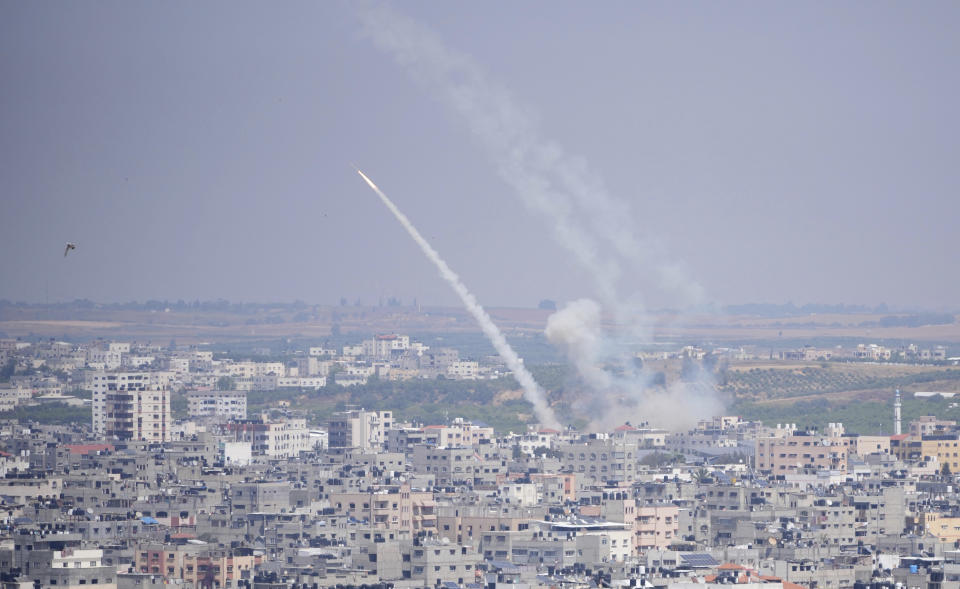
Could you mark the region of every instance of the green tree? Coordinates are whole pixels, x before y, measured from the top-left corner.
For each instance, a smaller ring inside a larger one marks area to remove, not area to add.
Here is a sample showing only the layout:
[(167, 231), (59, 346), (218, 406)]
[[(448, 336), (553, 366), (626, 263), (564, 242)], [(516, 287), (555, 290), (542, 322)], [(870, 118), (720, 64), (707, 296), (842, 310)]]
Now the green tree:
[(4, 365), (0, 370), (0, 381), (8, 382), (13, 375), (15, 371), (16, 365), (16, 361), (11, 357)]
[(693, 480), (699, 484), (709, 484), (713, 482), (713, 479), (709, 471), (705, 468), (701, 467), (692, 473)]
[(554, 300), (546, 299), (542, 299), (538, 304), (538, 309), (544, 310), (557, 311), (557, 305)]
[(217, 380), (216, 385), (217, 390), (224, 391), (229, 390), (233, 390), (235, 385), (234, 380), (229, 376), (222, 376)]
[(657, 452), (653, 452), (640, 459), (640, 464), (647, 466), (653, 466), (658, 467), (667, 464), (678, 462), (678, 456), (671, 453)]

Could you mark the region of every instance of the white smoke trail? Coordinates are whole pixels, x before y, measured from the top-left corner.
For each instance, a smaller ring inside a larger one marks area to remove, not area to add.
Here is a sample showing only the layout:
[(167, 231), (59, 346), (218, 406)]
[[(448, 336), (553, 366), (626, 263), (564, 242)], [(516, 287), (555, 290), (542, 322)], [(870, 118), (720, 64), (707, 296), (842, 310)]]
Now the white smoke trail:
[[(559, 146), (538, 136), (533, 116), (517, 105), (503, 87), (487, 79), (482, 69), (467, 56), (447, 48), (431, 30), (381, 4), (360, 13), (365, 33), (463, 118), (496, 165), (499, 175), (511, 186), (527, 208), (548, 220), (555, 239), (591, 278), (601, 305), (586, 300), (576, 301), (552, 316), (546, 332), (550, 341), (566, 349), (567, 355), (590, 390), (585, 396), (592, 404), (597, 426), (612, 419), (622, 419), (621, 407), (637, 405), (650, 412), (646, 417), (658, 423), (674, 422), (676, 415), (655, 396), (662, 393), (649, 389), (650, 375), (635, 369), (628, 343), (653, 342), (652, 322), (640, 297), (620, 295), (620, 280), (627, 276), (649, 282), (677, 306), (687, 307), (704, 303), (703, 287), (689, 277), (683, 266), (671, 261), (656, 241), (637, 238), (635, 217), (626, 202), (613, 197), (583, 158), (569, 155)], [(686, 395), (679, 384), (670, 391), (688, 416), (707, 417), (717, 407), (700, 393)], [(600, 319), (606, 313), (613, 321), (616, 331), (604, 330)]]
[(438, 270), (442, 278), (449, 283), (478, 324), (498, 353), (508, 366), (523, 389), (525, 399), (532, 404), (538, 420), (546, 427), (559, 428), (559, 423), (548, 403), (544, 392), (493, 321), (459, 277), (446, 263), (409, 220), (381, 190), (358, 168), (358, 173), (374, 191)]
[(515, 103), (504, 88), (490, 81), (471, 59), (446, 47), (430, 29), (380, 4), (361, 13), (365, 32), (378, 47), (388, 52), (414, 75), (438, 93), (453, 109), (464, 117), (472, 131), (497, 165), (500, 176), (511, 185), (527, 207), (549, 219), (556, 240), (592, 278), (601, 302), (622, 323), (644, 315), (644, 308), (637, 301), (627, 302), (617, 295), (617, 284), (625, 272), (623, 266), (628, 264), (631, 274), (656, 277), (655, 286), (665, 292), (675, 304), (686, 306), (701, 304), (704, 299), (702, 287), (689, 277), (681, 265), (667, 260), (660, 246), (652, 240), (640, 240), (635, 236), (634, 216), (625, 202), (612, 197), (582, 157), (568, 155), (560, 146), (537, 136), (533, 117)]

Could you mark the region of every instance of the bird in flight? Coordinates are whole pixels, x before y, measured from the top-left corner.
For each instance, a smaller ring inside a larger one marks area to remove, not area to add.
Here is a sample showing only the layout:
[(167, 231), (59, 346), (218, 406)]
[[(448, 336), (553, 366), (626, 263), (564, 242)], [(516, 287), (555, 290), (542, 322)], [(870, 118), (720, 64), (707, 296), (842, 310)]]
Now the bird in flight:
[(77, 245), (71, 242), (67, 242), (64, 253), (64, 257), (66, 257), (70, 250), (76, 249)]

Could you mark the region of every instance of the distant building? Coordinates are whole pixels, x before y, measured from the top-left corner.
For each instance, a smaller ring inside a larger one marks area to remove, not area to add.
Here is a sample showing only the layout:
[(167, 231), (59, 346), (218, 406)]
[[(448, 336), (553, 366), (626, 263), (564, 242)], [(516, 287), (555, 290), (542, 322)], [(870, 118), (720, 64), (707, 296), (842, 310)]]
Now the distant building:
[(494, 438), (494, 428), (475, 425), (461, 418), (456, 418), (451, 425), (432, 425), (424, 427), (423, 431), (427, 434), (427, 440), (440, 447), (457, 447), (472, 446), (486, 442), (491, 442)]
[(600, 434), (592, 435), (578, 442), (556, 446), (561, 453), (560, 458), (562, 471), (579, 474), (578, 482), (582, 485), (593, 485), (605, 483), (631, 483), (636, 480), (638, 458), (637, 454), (638, 446), (636, 440), (622, 441), (613, 440)]
[(393, 426), (393, 416), (391, 411), (374, 411), (357, 410), (336, 413), (328, 423), (329, 441), (329, 448), (372, 450), (381, 449), (386, 439), (386, 432)]
[(116, 566), (108, 566), (103, 563), (103, 549), (81, 549), (80, 536), (73, 534), (53, 534), (49, 535), (17, 534), (8, 550), (14, 554), (9, 563), (16, 568), (27, 573), (27, 577), (36, 581), (27, 586), (40, 587), (66, 587), (72, 589), (112, 589), (116, 587)]
[(394, 334), (385, 334), (383, 335), (378, 335), (369, 340), (363, 340), (362, 345), (363, 355), (368, 358), (379, 360), (389, 359), (395, 355), (397, 355), (410, 348), (409, 336)]
[(92, 425), (95, 434), (108, 439), (132, 440), (161, 443), (169, 440), (171, 419), (170, 406), (170, 393), (164, 385), (155, 383), (151, 373), (144, 372), (128, 373), (111, 373), (99, 372), (93, 374), (89, 383), (92, 390)]
[(235, 442), (248, 442), (251, 446), (251, 453), (255, 456), (264, 456), (270, 458), (294, 458), (299, 456), (301, 452), (312, 450), (309, 432), (306, 427), (306, 419), (290, 419), (273, 422), (260, 419), (228, 423), (225, 428)]
[(29, 388), (17, 387), (19, 388), (0, 389), (0, 411), (4, 412), (13, 410), (19, 405), (31, 399), (31, 391)]
[(921, 416), (910, 422), (910, 437), (918, 439), (928, 435), (948, 433), (956, 430), (957, 426), (957, 422), (953, 420), (948, 420), (940, 419), (935, 416), (926, 415), (928, 416)]
[(940, 541), (953, 543), (960, 540), (960, 518), (956, 514), (942, 513), (930, 511), (919, 513), (919, 523), (927, 534), (937, 537)]
[(854, 358), (862, 360), (890, 360), (892, 356), (893, 352), (890, 348), (883, 347), (876, 344), (859, 344), (854, 351)]
[(188, 406), (188, 412), (191, 417), (220, 417), (226, 419), (235, 419), (242, 420), (247, 418), (247, 402), (246, 393), (242, 391), (194, 391), (187, 394)]
[(809, 432), (794, 432), (782, 437), (762, 437), (757, 440), (756, 469), (763, 471), (768, 471), (774, 474), (794, 473), (800, 471), (810, 471), (831, 470), (846, 471), (849, 440), (844, 440), (842, 425), (830, 423), (826, 435), (819, 435)]
[(408, 484), (367, 491), (350, 491), (330, 493), (329, 500), (331, 508), (339, 515), (347, 516), (366, 521), (374, 529), (400, 529), (414, 533), (426, 530), (435, 530), (437, 518), (433, 492), (412, 491)]

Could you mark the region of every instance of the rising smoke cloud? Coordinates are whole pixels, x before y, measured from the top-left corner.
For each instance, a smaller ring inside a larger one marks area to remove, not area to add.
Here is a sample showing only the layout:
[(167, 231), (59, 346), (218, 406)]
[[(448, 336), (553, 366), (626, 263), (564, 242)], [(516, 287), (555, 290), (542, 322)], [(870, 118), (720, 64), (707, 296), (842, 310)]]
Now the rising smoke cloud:
[(592, 417), (591, 429), (608, 430), (627, 421), (635, 423), (650, 421), (654, 426), (674, 430), (687, 429), (703, 418), (719, 414), (724, 410), (724, 404), (717, 393), (709, 373), (698, 371), (692, 382), (655, 383), (656, 373), (636, 366), (633, 355), (623, 354), (622, 343), (611, 337), (603, 325), (602, 309), (598, 303), (590, 299), (579, 299), (568, 304), (549, 317), (545, 333), (549, 341), (565, 350), (569, 361), (576, 369), (585, 387), (573, 406), (577, 411)]
[(547, 427), (559, 428), (559, 423), (547, 401), (546, 395), (488, 314), (456, 274), (446, 263), (435, 249), (429, 244), (412, 223), (380, 189), (361, 171), (357, 170), (359, 174), (387, 207), (438, 270), (441, 276), (451, 287), (477, 322), (483, 332), (512, 372), (523, 390), (525, 399), (532, 404), (538, 421)]
[[(567, 154), (558, 144), (540, 138), (532, 115), (516, 104), (506, 89), (488, 79), (480, 67), (465, 55), (447, 48), (433, 31), (381, 4), (360, 13), (365, 34), (465, 120), (473, 135), (486, 150), (501, 176), (530, 211), (547, 219), (556, 242), (567, 250), (570, 258), (591, 277), (598, 301), (576, 300), (551, 317), (547, 330), (548, 339), (564, 349), (590, 391), (589, 414), (595, 418), (594, 427), (623, 418), (622, 405), (635, 406), (657, 425), (673, 420), (674, 414), (654, 397), (659, 393), (650, 388), (650, 376), (634, 366), (626, 345), (652, 342), (652, 323), (640, 296), (622, 296), (619, 282), (627, 275), (644, 277), (681, 308), (704, 303), (704, 291), (679, 263), (671, 261), (657, 242), (636, 235), (633, 213), (625, 202), (612, 196), (583, 158)], [(685, 392), (689, 388), (679, 384), (669, 393), (679, 407), (694, 399), (684, 424), (710, 415), (718, 403), (705, 403), (701, 392)], [(614, 329), (603, 329), (602, 316), (609, 315)], [(615, 374), (607, 370), (612, 364)]]

